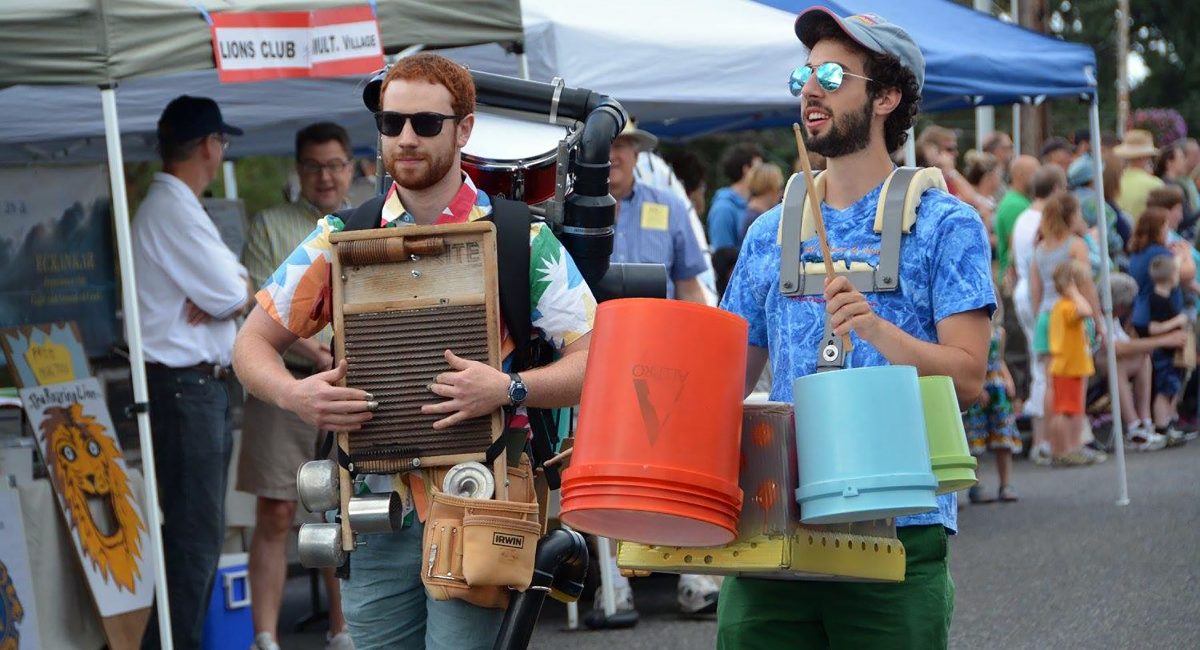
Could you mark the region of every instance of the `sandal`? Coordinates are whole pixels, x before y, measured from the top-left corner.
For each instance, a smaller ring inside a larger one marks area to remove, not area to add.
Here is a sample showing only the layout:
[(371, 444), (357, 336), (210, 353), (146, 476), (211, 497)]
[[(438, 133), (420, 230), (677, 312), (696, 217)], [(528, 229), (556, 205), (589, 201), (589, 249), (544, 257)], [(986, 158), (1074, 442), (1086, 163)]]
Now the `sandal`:
[(1000, 488), (999, 493), (999, 500), (1002, 502), (1015, 502), (1019, 500), (1019, 497), (1016, 490), (1011, 485), (1005, 485)]
[(981, 504), (992, 503), (996, 499), (984, 496), (983, 492), (980, 486), (976, 485), (968, 489), (968, 499), (973, 504)]

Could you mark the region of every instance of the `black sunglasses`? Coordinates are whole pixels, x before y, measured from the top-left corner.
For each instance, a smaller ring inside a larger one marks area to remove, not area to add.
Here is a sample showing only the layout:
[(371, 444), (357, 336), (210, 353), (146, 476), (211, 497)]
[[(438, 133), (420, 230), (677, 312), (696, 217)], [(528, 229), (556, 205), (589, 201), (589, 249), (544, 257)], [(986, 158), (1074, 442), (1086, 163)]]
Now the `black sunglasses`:
[(465, 116), (455, 115), (446, 115), (434, 112), (401, 113), (392, 111), (381, 111), (374, 113), (378, 130), (383, 136), (395, 137), (401, 134), (407, 121), (411, 121), (414, 133), (421, 137), (433, 137), (440, 134), (445, 120), (458, 120)]

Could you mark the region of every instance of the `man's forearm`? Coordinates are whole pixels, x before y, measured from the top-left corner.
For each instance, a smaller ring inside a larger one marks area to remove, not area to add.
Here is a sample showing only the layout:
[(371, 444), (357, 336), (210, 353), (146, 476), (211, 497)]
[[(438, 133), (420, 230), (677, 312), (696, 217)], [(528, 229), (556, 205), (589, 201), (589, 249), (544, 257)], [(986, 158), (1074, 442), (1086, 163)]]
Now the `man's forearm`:
[(675, 298), (679, 300), (706, 305), (707, 301), (702, 287), (697, 276), (686, 280), (682, 280), (675, 283)]
[(287, 388), (296, 380), (286, 368), (278, 351), (266, 340), (253, 332), (242, 331), (235, 342), (233, 365), (239, 380), (249, 393), (263, 401), (283, 408), (282, 398)]
[(919, 376), (943, 375), (951, 377), (961, 402), (966, 403), (975, 398), (981, 390), (986, 367), (986, 359), (977, 359), (965, 350), (952, 346), (924, 341), (910, 335), (892, 323), (881, 319), (878, 333), (869, 342), (893, 365), (910, 365), (915, 367)]
[(529, 392), (524, 405), (536, 408), (557, 408), (573, 406), (579, 404), (583, 383), (583, 379), (588, 356), (587, 348), (568, 354), (551, 364), (542, 367), (521, 372), (521, 376)]

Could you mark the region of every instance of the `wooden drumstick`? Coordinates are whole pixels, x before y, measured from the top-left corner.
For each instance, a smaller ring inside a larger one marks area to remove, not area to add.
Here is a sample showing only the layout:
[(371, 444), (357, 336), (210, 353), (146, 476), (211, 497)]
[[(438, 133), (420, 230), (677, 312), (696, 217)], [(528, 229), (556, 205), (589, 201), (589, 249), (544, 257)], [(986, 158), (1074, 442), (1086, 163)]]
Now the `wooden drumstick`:
[[(809, 184), (809, 189), (807, 193), (815, 222), (818, 240), (827, 276), (831, 280), (836, 277), (820, 204), (820, 199), (815, 191), (816, 184), (807, 149), (801, 131), (801, 126), (797, 123), (792, 123), (799, 154), (799, 159)], [(848, 332), (843, 337), (843, 351), (848, 352), (852, 350), (853, 346)]]

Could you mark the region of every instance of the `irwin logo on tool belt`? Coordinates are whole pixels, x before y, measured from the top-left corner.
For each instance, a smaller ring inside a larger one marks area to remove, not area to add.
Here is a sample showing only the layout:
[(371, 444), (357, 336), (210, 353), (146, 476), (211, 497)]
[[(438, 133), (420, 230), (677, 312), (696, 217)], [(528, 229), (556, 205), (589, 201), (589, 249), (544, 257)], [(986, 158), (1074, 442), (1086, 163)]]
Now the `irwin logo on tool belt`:
[(643, 421), (650, 443), (654, 445), (661, 430), (669, 419), (682, 394), (689, 372), (681, 369), (647, 364), (634, 364), (631, 369), (634, 387)]
[(510, 547), (519, 549), (524, 547), (524, 543), (525, 535), (507, 534), (499, 532), (494, 532), (493, 537), (493, 545)]

